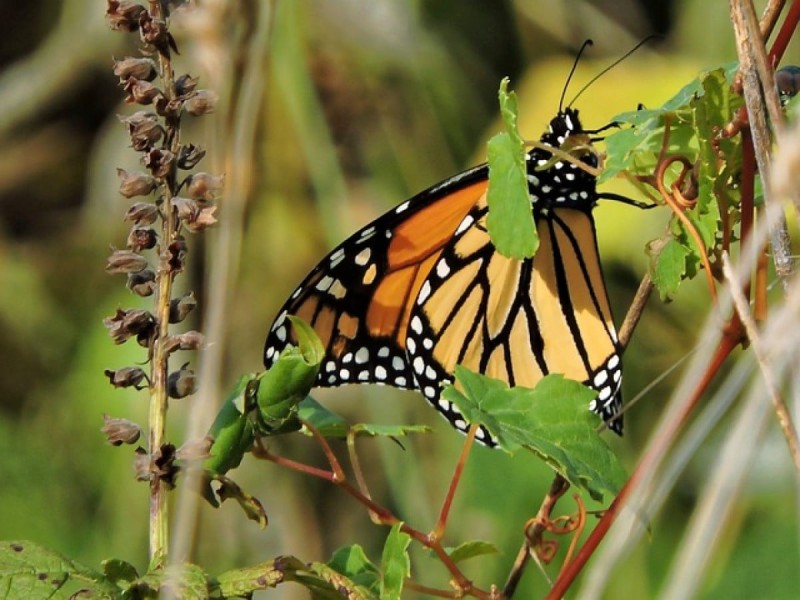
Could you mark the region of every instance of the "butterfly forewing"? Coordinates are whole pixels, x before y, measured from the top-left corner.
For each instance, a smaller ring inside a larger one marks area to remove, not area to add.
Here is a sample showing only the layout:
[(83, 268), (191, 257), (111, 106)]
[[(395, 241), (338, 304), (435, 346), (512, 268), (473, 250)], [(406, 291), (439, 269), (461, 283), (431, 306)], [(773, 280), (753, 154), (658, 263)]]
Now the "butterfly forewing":
[(295, 314), (312, 325), (326, 349), (326, 356), (317, 381), (322, 387), (350, 383), (384, 383), (401, 388), (417, 388), (416, 382), (410, 371), (405, 349), (406, 331), (411, 307), (431, 268), (451, 238), (454, 230), (486, 190), (485, 167), (472, 170), (454, 178), (449, 186), (436, 186), (402, 204), (356, 233), (335, 249), (306, 277), (282, 308), (271, 329), (265, 345), (265, 363), (268, 368), (284, 348), (295, 342), (286, 318), (286, 314)]

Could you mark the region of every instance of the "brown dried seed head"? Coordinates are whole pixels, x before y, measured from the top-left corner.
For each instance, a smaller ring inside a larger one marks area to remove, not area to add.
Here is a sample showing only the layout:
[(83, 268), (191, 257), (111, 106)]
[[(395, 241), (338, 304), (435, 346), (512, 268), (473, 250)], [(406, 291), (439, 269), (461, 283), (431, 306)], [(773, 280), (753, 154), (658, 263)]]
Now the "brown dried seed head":
[(216, 108), (218, 101), (218, 95), (214, 92), (210, 90), (199, 90), (188, 98), (184, 103), (184, 110), (193, 116), (201, 116), (213, 112)]
[(174, 487), (175, 481), (180, 469), (175, 465), (176, 455), (176, 450), (174, 444), (163, 444), (153, 455), (151, 463), (151, 471), (153, 476), (165, 482), (170, 488)]
[(185, 363), (179, 370), (169, 374), (168, 378), (167, 387), (168, 393), (171, 398), (180, 399), (192, 394), (196, 391), (196, 376), (193, 370), (188, 368), (188, 363)]
[(139, 22), (139, 31), (141, 41), (147, 46), (154, 48), (164, 56), (168, 55), (170, 47), (173, 43), (168, 32), (166, 21), (154, 17), (148, 13), (140, 15)]
[(171, 203), (176, 212), (178, 218), (183, 221), (187, 221), (194, 218), (196, 214), (200, 212), (200, 207), (197, 201), (190, 198), (180, 196), (176, 196), (171, 199)]
[(190, 197), (210, 201), (216, 199), (218, 193), (222, 190), (224, 182), (224, 176), (216, 176), (203, 172), (198, 172), (187, 177), (185, 181), (186, 191)]
[(206, 435), (205, 437), (188, 441), (176, 450), (176, 458), (183, 461), (190, 462), (207, 459), (211, 456), (210, 452), (214, 439), (211, 435)]
[(149, 265), (146, 258), (134, 252), (126, 250), (116, 250), (109, 256), (105, 269), (109, 274), (132, 273), (142, 271)]
[(135, 423), (129, 420), (120, 418), (113, 418), (104, 413), (103, 417), (104, 423), (100, 431), (106, 436), (109, 443), (115, 446), (123, 444), (132, 444), (139, 440), (141, 433), (141, 428)]
[(189, 292), (182, 297), (172, 299), (170, 305), (169, 322), (174, 324), (182, 322), (197, 305), (197, 301), (193, 292)]
[(143, 202), (137, 202), (132, 205), (125, 214), (124, 219), (132, 222), (138, 225), (148, 225), (154, 223), (158, 215), (158, 209), (156, 205)]
[(166, 177), (171, 171), (175, 162), (175, 158), (171, 151), (154, 148), (145, 153), (143, 157), (143, 161), (146, 168), (150, 170), (154, 177), (159, 178)]
[(140, 367), (125, 367), (117, 370), (104, 370), (104, 374), (108, 377), (111, 384), (116, 388), (134, 387), (137, 391), (146, 386), (139, 385), (144, 381), (147, 382), (147, 378), (145, 373)]
[(155, 291), (156, 285), (155, 278), (155, 274), (151, 269), (146, 269), (140, 272), (129, 274), (126, 286), (133, 293), (141, 297), (150, 297)]
[(123, 85), (123, 90), (127, 93), (126, 102), (131, 103), (137, 103), (143, 105), (148, 105), (153, 103), (158, 97), (163, 96), (161, 90), (152, 83), (131, 77), (127, 79)]
[(154, 229), (147, 227), (134, 226), (129, 233), (127, 240), (127, 247), (134, 252), (139, 252), (143, 250), (151, 249), (156, 245), (157, 239), (157, 235)]
[(135, 475), (136, 481), (149, 481), (151, 476), (150, 473), (150, 455), (142, 448), (140, 447), (135, 450), (135, 457), (132, 465)]
[(129, 172), (122, 168), (118, 168), (117, 173), (121, 181), (119, 191), (124, 197), (129, 198), (140, 196), (144, 196), (152, 192), (156, 186), (156, 180), (150, 175), (143, 172)]
[(158, 142), (164, 136), (164, 130), (158, 121), (158, 117), (155, 113), (143, 111), (139, 111), (128, 117), (119, 116), (120, 121), (127, 126), (133, 149), (139, 151), (143, 151), (148, 149)]
[(123, 82), (130, 78), (147, 81), (151, 81), (157, 76), (157, 68), (156, 64), (152, 59), (145, 57), (124, 57), (123, 59), (115, 60), (113, 72)]
[(193, 144), (188, 144), (180, 148), (177, 164), (179, 168), (186, 170), (191, 170), (196, 166), (205, 155), (205, 150)]
[(108, 0), (107, 5), (106, 20), (112, 30), (132, 32), (139, 28), (139, 20), (141, 15), (146, 13), (146, 9), (142, 6), (134, 2), (126, 0)]
[(105, 318), (103, 322), (107, 328), (111, 337), (116, 344), (121, 344), (134, 335), (138, 337), (142, 335), (150, 335), (154, 329), (155, 321), (154, 317), (149, 312), (139, 309), (123, 310), (118, 308), (114, 316)]
[(200, 332), (192, 330), (181, 334), (168, 337), (164, 342), (165, 346), (165, 350), (168, 354), (178, 350), (195, 350), (200, 347), (205, 337)]
[(199, 79), (188, 74), (184, 74), (176, 79), (175, 86), (176, 96), (182, 97), (195, 91)]
[(171, 242), (168, 247), (169, 256), (169, 265), (171, 270), (176, 273), (183, 271), (184, 261), (188, 248), (185, 239), (181, 236)]
[(191, 219), (185, 222), (186, 228), (193, 233), (197, 233), (206, 229), (217, 223), (217, 219), (214, 217), (214, 213), (218, 207), (209, 204), (202, 207), (198, 213)]

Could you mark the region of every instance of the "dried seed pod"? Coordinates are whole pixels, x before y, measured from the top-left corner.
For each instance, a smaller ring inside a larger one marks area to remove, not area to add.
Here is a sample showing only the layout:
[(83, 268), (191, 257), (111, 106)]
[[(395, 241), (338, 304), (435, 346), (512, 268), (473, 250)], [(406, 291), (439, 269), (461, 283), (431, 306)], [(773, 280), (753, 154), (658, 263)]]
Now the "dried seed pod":
[(139, 20), (142, 15), (147, 13), (145, 7), (131, 1), (125, 0), (107, 0), (106, 20), (111, 29), (118, 31), (124, 31), (131, 32), (136, 31), (139, 27)]
[(127, 198), (149, 195), (156, 187), (156, 180), (150, 175), (143, 172), (129, 172), (122, 168), (118, 168), (117, 173), (120, 179), (120, 194)]
[(188, 248), (185, 240), (181, 235), (168, 245), (168, 250), (170, 257), (168, 262), (171, 270), (176, 273), (183, 271), (184, 261)]
[(197, 233), (206, 229), (217, 223), (217, 219), (213, 216), (217, 208), (215, 205), (207, 204), (201, 208), (197, 214), (193, 218), (186, 221), (185, 224), (186, 228), (193, 233)]
[(156, 286), (155, 279), (155, 274), (151, 269), (146, 269), (140, 272), (129, 274), (126, 286), (133, 293), (141, 297), (150, 297), (155, 291)]
[(222, 189), (224, 181), (224, 175), (216, 176), (203, 172), (200, 172), (189, 175), (185, 180), (186, 192), (192, 198), (210, 201), (216, 199), (218, 192)]
[(218, 95), (212, 91), (208, 90), (199, 90), (190, 96), (184, 103), (184, 110), (193, 116), (200, 116), (213, 112), (216, 108), (218, 101)]
[(139, 447), (135, 449), (135, 457), (132, 465), (134, 471), (135, 477), (137, 481), (150, 481), (151, 473), (150, 462), (151, 464), (150, 456), (143, 448)]
[(157, 235), (154, 229), (147, 227), (134, 226), (129, 233), (127, 240), (127, 247), (134, 252), (138, 252), (145, 250), (152, 249), (155, 245), (157, 241)]
[(134, 252), (127, 250), (114, 250), (107, 260), (106, 271), (111, 274), (130, 273), (138, 272), (143, 270), (148, 267), (148, 262), (146, 258)]
[(193, 144), (188, 144), (181, 147), (179, 153), (177, 163), (178, 167), (185, 170), (191, 170), (196, 166), (205, 155), (205, 150)]
[(187, 74), (183, 74), (176, 79), (175, 86), (176, 96), (183, 97), (195, 91), (199, 79)]
[(158, 117), (155, 113), (143, 111), (138, 111), (128, 117), (117, 115), (121, 122), (127, 126), (133, 149), (139, 151), (144, 151), (150, 148), (160, 140), (164, 134), (164, 130), (158, 121)]
[(126, 102), (131, 103), (137, 103), (143, 105), (148, 105), (153, 103), (158, 97), (163, 96), (163, 92), (152, 83), (131, 77), (126, 80), (123, 85), (123, 89), (127, 94)]
[(168, 56), (170, 48), (176, 49), (174, 40), (169, 32), (165, 21), (154, 17), (148, 13), (140, 15), (139, 22), (139, 31), (141, 41), (147, 46), (154, 48), (164, 56)]
[(138, 391), (147, 385), (140, 385), (143, 381), (149, 384), (146, 374), (140, 367), (125, 367), (117, 370), (104, 369), (104, 374), (108, 377), (111, 384), (116, 388), (134, 387)]
[(145, 57), (124, 57), (123, 59), (115, 60), (113, 71), (116, 76), (120, 78), (120, 82), (124, 83), (127, 79), (132, 78), (145, 81), (151, 81), (157, 76), (158, 70), (156, 64), (152, 59)]
[(180, 196), (176, 196), (171, 199), (171, 206), (175, 209), (177, 217), (182, 221), (187, 221), (193, 219), (200, 211), (200, 207), (197, 201), (190, 198)]
[(168, 443), (163, 445), (153, 454), (150, 466), (152, 476), (156, 477), (166, 483), (168, 487), (173, 488), (180, 468), (175, 465), (176, 455), (176, 449), (174, 445)]
[(178, 350), (195, 350), (200, 347), (204, 339), (203, 334), (197, 331), (192, 330), (181, 334), (171, 336), (165, 339), (165, 351), (169, 354)]
[(169, 322), (173, 324), (182, 322), (197, 305), (197, 301), (193, 292), (189, 292), (180, 298), (175, 298), (171, 300), (170, 305)]
[(126, 310), (118, 309), (114, 316), (105, 318), (103, 322), (107, 329), (115, 344), (121, 344), (134, 335), (139, 336), (145, 334), (148, 336), (152, 333), (156, 321), (150, 312), (139, 309)]
[(115, 446), (119, 446), (122, 444), (132, 444), (137, 442), (141, 434), (141, 428), (135, 423), (129, 420), (120, 418), (113, 418), (104, 413), (103, 418), (104, 423), (100, 431), (106, 436), (109, 443)]
[(214, 439), (211, 435), (207, 435), (202, 438), (188, 441), (176, 450), (176, 459), (188, 462), (193, 462), (206, 459), (211, 456), (210, 452)]
[(169, 374), (167, 384), (168, 393), (171, 398), (180, 399), (192, 394), (196, 391), (196, 376), (193, 370), (188, 368), (188, 363), (184, 363), (179, 370)]
[(144, 154), (143, 158), (144, 166), (150, 170), (154, 177), (159, 178), (166, 177), (171, 171), (175, 162), (175, 156), (168, 150), (153, 148)]
[(158, 214), (158, 207), (152, 203), (137, 202), (132, 205), (125, 214), (124, 219), (132, 222), (137, 225), (148, 225), (153, 223), (156, 221)]

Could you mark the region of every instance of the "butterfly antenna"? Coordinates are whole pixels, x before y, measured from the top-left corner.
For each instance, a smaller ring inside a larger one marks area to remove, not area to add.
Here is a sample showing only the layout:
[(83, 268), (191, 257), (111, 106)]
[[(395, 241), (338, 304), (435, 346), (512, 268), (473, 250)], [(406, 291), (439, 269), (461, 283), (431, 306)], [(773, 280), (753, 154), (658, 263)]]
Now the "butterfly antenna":
[[(588, 87), (613, 68), (626, 59), (635, 52), (642, 46), (653, 39), (659, 38), (660, 36), (654, 34), (646, 37), (635, 45), (635, 46), (596, 75), (580, 89), (567, 106), (571, 107)], [(574, 65), (571, 73), (570, 74), (570, 78), (575, 69)], [(564, 95), (562, 91), (562, 102)]]
[(593, 41), (590, 39), (586, 39), (583, 43), (576, 56), (573, 65), (563, 88), (559, 103), (559, 113), (562, 112), (563, 102), (572, 77), (576, 70), (577, 66), (584, 51), (589, 46), (593, 45)]

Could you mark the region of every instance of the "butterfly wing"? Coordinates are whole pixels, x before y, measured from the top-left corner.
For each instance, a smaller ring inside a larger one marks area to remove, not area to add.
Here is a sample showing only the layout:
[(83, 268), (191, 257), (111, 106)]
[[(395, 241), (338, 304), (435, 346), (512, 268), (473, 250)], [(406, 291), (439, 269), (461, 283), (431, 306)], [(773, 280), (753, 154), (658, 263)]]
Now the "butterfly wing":
[[(558, 373), (593, 386), (599, 393), (591, 408), (607, 420), (618, 414), (621, 404), (619, 390), (621, 378), (616, 334), (602, 278), (591, 211), (565, 208), (549, 211), (536, 220), (541, 245), (533, 258), (521, 260), (501, 256), (492, 245), (486, 227), (487, 208), (482, 200), (467, 216), (469, 224), (456, 234), (453, 243), (444, 250), (423, 286), (411, 316), (406, 344), (414, 375), (423, 394), (458, 430), (466, 431), (467, 424), (455, 408), (439, 396), (441, 381), (451, 381), (455, 366), (459, 364), (477, 372), (517, 385), (532, 387), (547, 373)], [(621, 433), (622, 423), (620, 417), (609, 424), (611, 428)]]
[(484, 194), (487, 183), (487, 173), (485, 165), (458, 175), (410, 199), (356, 233), (331, 252), (305, 279), (286, 302), (271, 328), (266, 341), (264, 357), (266, 367), (271, 366), (284, 348), (296, 342), (285, 315), (296, 315), (312, 325), (326, 349), (326, 356), (317, 380), (319, 386), (333, 386), (349, 383), (385, 383), (399, 388), (414, 389), (418, 387), (409, 367), (405, 345), (407, 326), (414, 301), (430, 270), (452, 238), (459, 224)]

